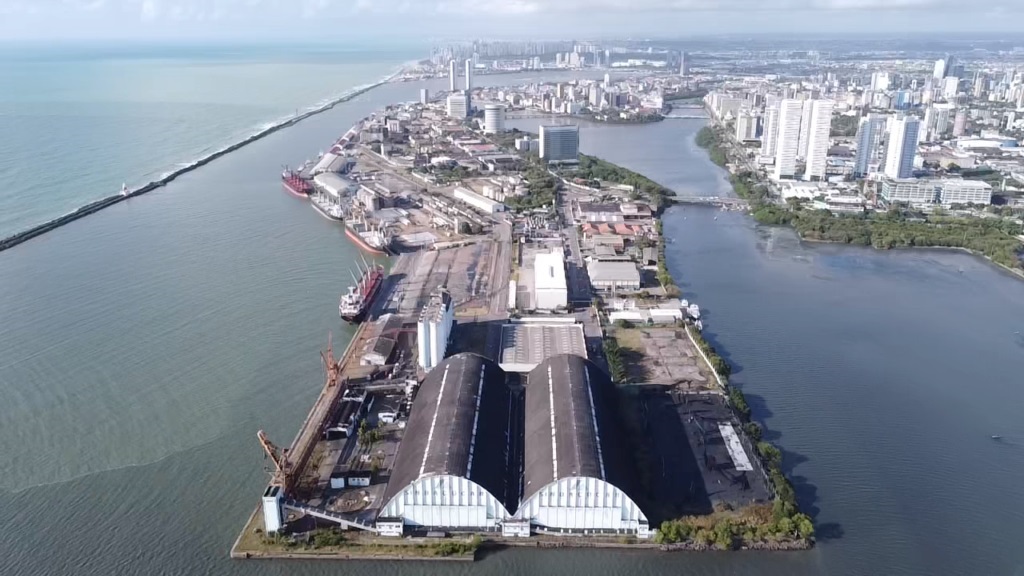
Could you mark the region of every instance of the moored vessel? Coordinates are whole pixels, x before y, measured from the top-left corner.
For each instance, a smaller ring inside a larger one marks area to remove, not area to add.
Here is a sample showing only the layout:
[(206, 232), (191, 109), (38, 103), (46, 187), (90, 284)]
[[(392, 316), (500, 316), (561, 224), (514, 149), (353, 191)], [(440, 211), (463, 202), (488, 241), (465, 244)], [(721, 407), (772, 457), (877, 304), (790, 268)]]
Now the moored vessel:
[(299, 172), (290, 169), (286, 166), (282, 173), (282, 184), (284, 189), (289, 193), (297, 197), (306, 198), (311, 194), (313, 188), (311, 183), (307, 180), (301, 177)]
[(391, 255), (392, 237), (386, 226), (379, 224), (372, 226), (364, 217), (353, 216), (345, 220), (346, 234), (360, 249), (375, 255)]
[(348, 287), (347, 291), (341, 298), (339, 304), (339, 316), (344, 320), (351, 323), (361, 322), (366, 316), (369, 309), (381, 288), (384, 278), (384, 266), (377, 265), (369, 266), (364, 263), (366, 268), (357, 279), (353, 274), (354, 284)]

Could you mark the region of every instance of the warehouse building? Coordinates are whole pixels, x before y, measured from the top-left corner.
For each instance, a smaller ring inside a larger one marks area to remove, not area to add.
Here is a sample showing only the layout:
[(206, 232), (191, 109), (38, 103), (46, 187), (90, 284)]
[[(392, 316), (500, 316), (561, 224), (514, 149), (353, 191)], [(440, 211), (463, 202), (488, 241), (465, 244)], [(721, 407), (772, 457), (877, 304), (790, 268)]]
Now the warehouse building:
[(499, 212), (504, 211), (505, 207), (502, 203), (483, 196), (464, 188), (459, 187), (454, 190), (454, 197), (458, 200), (478, 210), (487, 214), (493, 214)]
[(525, 394), (525, 422), (523, 499), (514, 518), (528, 523), (538, 532), (573, 533), (609, 533), (632, 534), (646, 538), (651, 534), (647, 517), (629, 495), (637, 476), (632, 460), (625, 447), (616, 409), (614, 385), (606, 375), (590, 361), (578, 356), (565, 354), (547, 359), (529, 373)]
[(509, 451), (511, 393), (505, 382), (505, 375), (496, 364), (475, 354), (459, 354), (446, 359), (432, 370), (420, 385), (383, 499), (385, 503), (377, 523), (392, 528), (400, 523), (403, 528), (478, 531), (497, 531), (517, 504), (518, 486), (508, 481), (506, 457)]
[(570, 316), (556, 317), (526, 317), (502, 325), (499, 358), (500, 366), (504, 371), (514, 373), (528, 373), (549, 357), (570, 354), (587, 357), (587, 347), (583, 326)]
[(608, 292), (617, 291), (639, 291), (641, 287), (641, 279), (640, 272), (632, 261), (601, 261), (590, 262), (587, 267), (587, 271), (592, 287), (596, 290)]
[(536, 310), (550, 310), (565, 309), (568, 304), (566, 275), (563, 251), (560, 247), (549, 252), (536, 253), (533, 272), (534, 284), (534, 302)]

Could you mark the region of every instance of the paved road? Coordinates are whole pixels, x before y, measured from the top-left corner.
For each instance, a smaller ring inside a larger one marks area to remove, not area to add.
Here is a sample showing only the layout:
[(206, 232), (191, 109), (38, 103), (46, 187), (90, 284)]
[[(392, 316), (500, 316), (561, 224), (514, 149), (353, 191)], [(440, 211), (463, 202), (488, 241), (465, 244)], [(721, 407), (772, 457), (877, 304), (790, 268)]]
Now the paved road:
[(495, 226), (496, 243), (493, 262), (489, 278), (490, 292), (490, 299), (489, 311), (492, 316), (507, 317), (508, 299), (515, 296), (508, 293), (509, 283), (511, 276), (512, 224), (503, 219)]

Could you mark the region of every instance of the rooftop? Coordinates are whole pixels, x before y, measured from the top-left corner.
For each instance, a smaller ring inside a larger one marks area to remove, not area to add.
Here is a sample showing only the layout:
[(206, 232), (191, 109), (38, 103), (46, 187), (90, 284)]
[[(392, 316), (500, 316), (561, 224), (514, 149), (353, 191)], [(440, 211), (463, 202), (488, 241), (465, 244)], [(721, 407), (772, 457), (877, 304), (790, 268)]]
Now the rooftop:
[(502, 368), (510, 372), (528, 372), (549, 357), (564, 354), (571, 354), (586, 357), (587, 353), (583, 328), (580, 324), (566, 323), (557, 324), (517, 323), (508, 324), (502, 327), (501, 346), (499, 361)]
[(568, 477), (589, 477), (604, 480), (629, 494), (636, 475), (632, 461), (626, 451), (616, 412), (616, 392), (608, 376), (589, 360), (570, 354), (550, 357), (529, 373), (525, 396), (525, 424), (523, 501), (551, 482)]
[(631, 281), (640, 282), (640, 275), (639, 271), (634, 263), (630, 261), (595, 261), (589, 263), (587, 267), (588, 274), (592, 282)]
[(512, 396), (505, 382), (505, 375), (493, 362), (474, 354), (459, 354), (446, 359), (430, 372), (418, 390), (385, 494), (384, 502), (388, 502), (404, 488), (414, 481), (425, 476), (448, 475), (467, 478), (485, 489), (509, 509), (514, 509), (517, 504), (518, 486), (506, 486), (506, 457), (509, 429), (508, 411)]
[(549, 252), (537, 253), (535, 257), (534, 274), (534, 285), (536, 290), (564, 290), (567, 288), (565, 267), (562, 250), (558, 249)]

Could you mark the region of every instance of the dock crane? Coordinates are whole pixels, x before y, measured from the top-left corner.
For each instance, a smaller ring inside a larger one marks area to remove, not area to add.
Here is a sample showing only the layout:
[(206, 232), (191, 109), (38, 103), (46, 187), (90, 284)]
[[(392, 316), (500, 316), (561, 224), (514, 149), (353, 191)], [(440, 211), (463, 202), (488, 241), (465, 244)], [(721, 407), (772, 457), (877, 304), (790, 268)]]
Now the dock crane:
[(328, 347), (326, 352), (321, 351), (321, 355), (322, 363), (325, 374), (325, 387), (332, 387), (337, 384), (341, 369), (340, 363), (340, 359), (335, 359), (333, 352), (332, 336), (329, 332)]
[(287, 490), (287, 454), (288, 450), (279, 448), (269, 440), (263, 430), (258, 430), (257, 435), (258, 439), (261, 446), (265, 452), (265, 457), (267, 457), (274, 463), (274, 469), (272, 472), (272, 485), (281, 487)]

